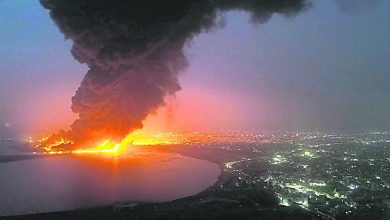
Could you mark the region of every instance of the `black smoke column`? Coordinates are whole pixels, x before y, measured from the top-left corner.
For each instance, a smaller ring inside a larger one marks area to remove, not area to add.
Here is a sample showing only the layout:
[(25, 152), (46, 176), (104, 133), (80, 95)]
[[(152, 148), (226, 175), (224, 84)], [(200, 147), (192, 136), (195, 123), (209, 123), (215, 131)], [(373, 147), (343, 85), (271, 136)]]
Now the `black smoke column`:
[(109, 138), (119, 140), (134, 130), (142, 128), (142, 122), (148, 115), (164, 105), (164, 98), (168, 95), (172, 95), (181, 88), (176, 77), (188, 64), (183, 52), (183, 46), (197, 34), (216, 26), (218, 16), (221, 12), (235, 9), (249, 11), (252, 15), (252, 22), (265, 22), (275, 13), (292, 15), (306, 8), (308, 3), (304, 0), (157, 0), (41, 0), (41, 4), (50, 11), (50, 15), (66, 38), (73, 41), (71, 52), (75, 59), (88, 65), (89, 70), (72, 100), (72, 110), (80, 116), (71, 126), (71, 130), (54, 135), (45, 144), (49, 144), (59, 137), (65, 137), (72, 140), (77, 145), (99, 141)]

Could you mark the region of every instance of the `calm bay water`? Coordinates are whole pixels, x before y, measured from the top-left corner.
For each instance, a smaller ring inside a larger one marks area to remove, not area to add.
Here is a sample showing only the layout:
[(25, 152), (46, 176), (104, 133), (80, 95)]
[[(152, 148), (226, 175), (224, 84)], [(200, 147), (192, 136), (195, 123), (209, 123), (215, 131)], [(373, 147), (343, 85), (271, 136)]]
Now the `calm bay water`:
[(5, 163), (0, 163), (0, 216), (56, 211), (107, 205), (122, 201), (167, 201), (195, 194), (215, 183), (220, 173), (219, 167), (215, 164), (205, 161), (181, 156), (176, 154), (154, 153), (147, 153), (143, 152), (120, 157), (87, 157), (67, 156), (28, 160)]

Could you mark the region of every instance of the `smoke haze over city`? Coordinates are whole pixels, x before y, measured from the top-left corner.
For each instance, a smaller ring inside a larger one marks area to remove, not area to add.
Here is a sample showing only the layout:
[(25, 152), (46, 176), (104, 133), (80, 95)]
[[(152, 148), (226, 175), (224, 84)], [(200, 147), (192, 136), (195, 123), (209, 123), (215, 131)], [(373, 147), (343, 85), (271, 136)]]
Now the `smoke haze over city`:
[[(179, 84), (173, 80), (163, 94), (175, 94), (176, 98), (158, 99), (147, 112), (157, 111), (157, 115), (142, 114), (139, 121), (149, 115), (145, 122), (145, 129), (182, 131), (234, 129), (240, 130), (283, 129), (356, 130), (385, 129), (390, 127), (388, 74), (389, 64), (388, 27), (390, 18), (386, 12), (390, 5), (384, 1), (334, 1), (308, 1), (305, 8), (299, 0), (292, 4), (292, 9), (273, 14), (277, 9), (255, 11), (260, 15), (254, 17), (250, 7), (239, 5), (208, 6), (221, 11), (215, 15), (211, 8), (210, 21), (192, 26), (181, 38), (177, 52), (186, 68), (177, 67)], [(0, 21), (3, 33), (1, 39), (4, 45), (1, 49), (1, 98), (0, 120), (3, 125), (10, 123), (24, 134), (45, 132), (49, 133), (61, 129), (67, 130), (77, 116), (70, 111), (71, 98), (82, 80), (84, 73), (88, 71), (87, 66), (78, 64), (69, 52), (72, 42), (65, 39), (50, 19), (47, 11), (38, 2), (2, 1)], [(142, 127), (138, 121), (126, 131)], [(202, 31), (202, 26), (212, 28), (208, 31)], [(80, 97), (80, 90), (75, 97)], [(7, 24), (11, 20), (15, 23)]]

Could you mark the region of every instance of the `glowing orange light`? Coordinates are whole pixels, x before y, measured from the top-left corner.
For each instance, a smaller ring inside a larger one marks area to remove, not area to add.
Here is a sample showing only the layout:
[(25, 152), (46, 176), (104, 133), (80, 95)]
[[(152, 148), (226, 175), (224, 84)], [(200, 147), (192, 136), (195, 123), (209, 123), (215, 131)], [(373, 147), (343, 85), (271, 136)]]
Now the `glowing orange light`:
[[(140, 132), (141, 131), (135, 131), (127, 136), (122, 140), (118, 143), (114, 142), (109, 139), (107, 139), (93, 147), (89, 148), (87, 147), (85, 148), (81, 147), (75, 150), (67, 151), (63, 149), (59, 150), (57, 147), (68, 144), (73, 144), (73, 142), (62, 138), (46, 146), (41, 147), (43, 148), (45, 154), (100, 154), (109, 154), (118, 155), (121, 151), (125, 149), (129, 146), (164, 145), (177, 144), (182, 141), (177, 141), (177, 136), (171, 133), (161, 133), (152, 135)], [(47, 137), (40, 139), (39, 138), (38, 143), (42, 143), (46, 141)]]
[(123, 141), (119, 144), (115, 144), (110, 142), (108, 139), (103, 142), (97, 145), (96, 147), (92, 148), (83, 149), (73, 150), (72, 153), (75, 154), (84, 154), (101, 153), (105, 153), (118, 154), (121, 146), (123, 147), (124, 145)]
[(48, 140), (50, 138), (48, 137), (44, 137), (40, 139), (39, 138), (38, 143), (42, 143)]
[(58, 146), (65, 144), (73, 144), (73, 142), (68, 140), (66, 140), (62, 138), (61, 139), (54, 142), (54, 143), (47, 146), (48, 147), (50, 148)]
[(125, 149), (130, 145), (134, 146), (147, 145), (156, 145), (173, 144), (173, 142), (167, 139), (161, 138), (161, 136), (154, 135), (149, 135), (139, 132), (136, 131), (126, 137), (119, 143), (114, 143), (107, 139), (101, 143), (96, 146), (97, 147), (83, 149), (73, 150), (72, 153), (77, 154), (86, 154), (107, 153), (116, 155), (120, 153), (121, 150)]
[(27, 138), (27, 142), (32, 143), (34, 142), (32, 137), (30, 136), (28, 137)]

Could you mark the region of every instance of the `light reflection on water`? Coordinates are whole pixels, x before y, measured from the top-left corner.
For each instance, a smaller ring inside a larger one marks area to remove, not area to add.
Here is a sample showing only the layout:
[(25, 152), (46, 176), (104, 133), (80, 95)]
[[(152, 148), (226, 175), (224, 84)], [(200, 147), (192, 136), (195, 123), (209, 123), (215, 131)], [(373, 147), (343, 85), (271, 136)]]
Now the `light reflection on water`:
[(74, 209), (112, 204), (119, 201), (167, 201), (191, 195), (201, 191), (214, 183), (217, 179), (220, 171), (217, 165), (209, 162), (181, 156), (175, 154), (153, 153), (143, 153), (122, 157), (103, 157), (69, 156), (11, 162), (7, 163), (0, 163), (0, 216)]

